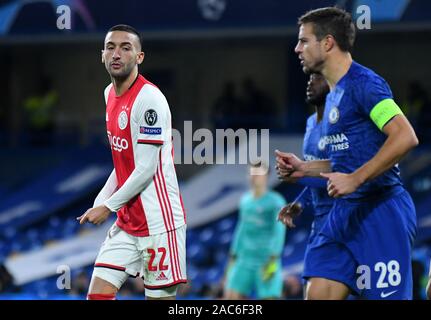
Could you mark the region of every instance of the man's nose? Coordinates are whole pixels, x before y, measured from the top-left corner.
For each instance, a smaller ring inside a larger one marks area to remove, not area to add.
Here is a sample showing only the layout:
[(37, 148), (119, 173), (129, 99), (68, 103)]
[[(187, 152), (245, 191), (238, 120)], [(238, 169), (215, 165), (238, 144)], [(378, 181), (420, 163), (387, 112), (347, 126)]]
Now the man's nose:
[(302, 51), (302, 49), (300, 43), (298, 43), (295, 48), (294, 50), (296, 54), (300, 54)]
[(120, 54), (120, 49), (118, 48), (114, 50), (113, 57), (115, 59), (119, 59), (121, 57)]

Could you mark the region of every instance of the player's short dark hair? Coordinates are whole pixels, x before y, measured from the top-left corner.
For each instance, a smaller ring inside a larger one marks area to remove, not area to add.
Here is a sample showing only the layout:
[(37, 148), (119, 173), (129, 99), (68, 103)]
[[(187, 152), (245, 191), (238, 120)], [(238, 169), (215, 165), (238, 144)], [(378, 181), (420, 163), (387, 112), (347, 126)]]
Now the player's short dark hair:
[(270, 173), (270, 169), (269, 165), (266, 162), (260, 161), (256, 162), (250, 162), (249, 165), (252, 168), (261, 168), (265, 170), (266, 170), (266, 174), (269, 175)]
[(119, 24), (110, 28), (107, 33), (115, 31), (122, 31), (126, 32), (131, 33), (137, 36), (139, 40), (139, 44), (141, 47), (142, 49), (142, 38), (138, 30), (133, 27), (129, 25), (123, 24)]
[(316, 37), (319, 41), (328, 35), (332, 35), (336, 41), (340, 49), (345, 52), (351, 52), (355, 40), (356, 30), (350, 13), (340, 8), (334, 7), (326, 7), (309, 11), (303, 15), (298, 20), (298, 24), (300, 25), (308, 23), (312, 23), (313, 27), (313, 31)]

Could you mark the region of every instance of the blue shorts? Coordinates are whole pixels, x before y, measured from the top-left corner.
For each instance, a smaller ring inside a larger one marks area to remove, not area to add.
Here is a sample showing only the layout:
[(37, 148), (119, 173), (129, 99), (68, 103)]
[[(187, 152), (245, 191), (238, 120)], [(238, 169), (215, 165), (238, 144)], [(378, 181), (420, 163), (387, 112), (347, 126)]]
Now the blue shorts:
[(360, 295), (366, 299), (412, 299), (412, 279), (411, 256), (412, 248), (416, 232), (416, 215), (414, 205), (410, 196), (407, 191), (400, 187), (386, 196), (366, 201), (340, 199), (336, 200), (327, 220), (319, 233), (308, 247), (305, 258), (303, 278), (307, 279), (313, 277), (322, 277), (343, 283), (351, 289), (352, 293)]
[(227, 273), (226, 280), (226, 288), (248, 297), (251, 297), (254, 292), (257, 299), (281, 298), (282, 294), (283, 286), (281, 259), (277, 263), (278, 267), (277, 270), (271, 278), (265, 281), (262, 276), (264, 265), (259, 266), (248, 263), (239, 259), (233, 262)]
[(314, 239), (315, 238), (316, 238), (320, 231), (323, 227), (327, 219), (328, 215), (329, 214), (322, 214), (324, 215), (315, 216), (313, 222), (312, 221), (311, 231), (309, 237), (307, 246), (306, 251), (308, 251), (308, 246), (310, 246)]

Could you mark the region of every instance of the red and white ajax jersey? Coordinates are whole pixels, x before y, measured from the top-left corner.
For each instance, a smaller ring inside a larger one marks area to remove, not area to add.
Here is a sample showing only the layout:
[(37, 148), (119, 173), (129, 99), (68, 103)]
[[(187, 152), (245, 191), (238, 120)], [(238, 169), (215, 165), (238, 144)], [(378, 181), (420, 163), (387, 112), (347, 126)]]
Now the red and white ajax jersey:
[(139, 151), (138, 144), (154, 144), (161, 145), (159, 159), (156, 173), (150, 182), (140, 194), (133, 198), (117, 212), (117, 225), (129, 234), (136, 236), (145, 236), (157, 234), (173, 230), (185, 224), (186, 219), (178, 184), (173, 159), (173, 153), (171, 115), (168, 103), (161, 91), (154, 85), (146, 80), (143, 76), (139, 75), (133, 85), (122, 95), (117, 97), (111, 83), (105, 90), (107, 133), (111, 147), (114, 166), (118, 183), (118, 189), (122, 186), (135, 168), (137, 161), (145, 160), (146, 155)]

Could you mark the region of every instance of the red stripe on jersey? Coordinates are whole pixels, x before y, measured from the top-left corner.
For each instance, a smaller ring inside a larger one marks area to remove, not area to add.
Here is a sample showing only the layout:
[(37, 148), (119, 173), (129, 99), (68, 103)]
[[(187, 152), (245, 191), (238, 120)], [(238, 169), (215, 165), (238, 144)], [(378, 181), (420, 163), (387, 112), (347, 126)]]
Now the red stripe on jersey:
[(162, 140), (151, 140), (139, 139), (137, 142), (141, 144), (152, 144), (163, 145), (164, 141)]
[(178, 279), (182, 279), (181, 275), (178, 258), (177, 246), (175, 237), (176, 237), (175, 233), (175, 229), (174, 231), (170, 232), (169, 236), (172, 243), (174, 261), (174, 269), (176, 273)]
[[(176, 268), (179, 278), (180, 267), (178, 259), (178, 245), (176, 240), (175, 229), (175, 223), (171, 204), (167, 190), (166, 183), (165, 181), (162, 167), (163, 167), (161, 152), (161, 149), (160, 151), (160, 155), (159, 159), (160, 165), (160, 170), (159, 175), (160, 173), (163, 183), (163, 188), (164, 194), (167, 199), (167, 201), (169, 205), (169, 216), (171, 220), (172, 226), (173, 226), (174, 236), (172, 240), (173, 241), (172, 245), (174, 250), (174, 257)], [(162, 194), (163, 196), (163, 191)]]
[[(171, 226), (171, 231), (175, 229), (175, 222), (173, 217), (172, 208), (167, 191), (162, 166), (162, 158), (161, 151), (160, 149), (159, 166), (160, 170), (158, 173), (159, 182), (159, 183), (163, 185), (161, 187), (162, 193), (162, 197), (167, 210), (168, 218), (169, 221)], [(170, 243), (170, 247), (173, 252), (173, 262), (174, 266), (173, 271), (175, 271), (177, 278), (179, 278), (177, 254), (175, 241), (169, 234)], [(160, 182), (163, 181), (163, 184)]]
[(163, 183), (163, 189), (165, 193), (169, 207), (170, 218), (171, 218), (173, 229), (175, 229), (175, 223), (173, 215), (171, 203), (169, 197), (169, 195), (167, 191), (166, 183), (164, 178), (163, 169), (161, 149), (160, 152), (159, 160), (160, 166), (160, 172)]
[(178, 246), (176, 230), (173, 231), (174, 248), (175, 252), (175, 256), (176, 264), (179, 276), (179, 278), (183, 278), (182, 277), (181, 267), (179, 261)]
[(180, 200), (181, 205), (183, 212), (184, 221), (186, 224), (186, 212), (185, 210), (183, 201), (182, 196), (179, 191), (178, 193)]
[(172, 246), (168, 230), (170, 230), (170, 222), (168, 217), (167, 216), (167, 210), (165, 201), (161, 190), (160, 183), (159, 172), (159, 168), (157, 168), (156, 174), (153, 178), (153, 180), (155, 187), (159, 203), (162, 213), (163, 218), (167, 232), (168, 239), (169, 253), (170, 260), (172, 273), (174, 280), (177, 280), (179, 278), (175, 272), (175, 269), (173, 263), (172, 250)]
[[(163, 208), (163, 213), (166, 218), (168, 223), (167, 224), (169, 228), (169, 231), (172, 231), (172, 226), (170, 218), (169, 220), (169, 215), (167, 206), (164, 193), (163, 194), (163, 190), (161, 186), (160, 173), (159, 169), (158, 167), (156, 173), (156, 178), (157, 182), (156, 184), (160, 190), (162, 201), (163, 199), (162, 203), (159, 198), (160, 203)], [(174, 260), (172, 256), (173, 250), (173, 244), (169, 234), (172, 232), (167, 232), (168, 240), (169, 250), (171, 265), (171, 267), (174, 279), (175, 280), (179, 278), (177, 273), (175, 273), (176, 269), (174, 265), (173, 266)]]
[(153, 178), (153, 182), (155, 187), (158, 200), (160, 206), (160, 210), (161, 210), (164, 223), (166, 231), (168, 231), (168, 223), (167, 223), (165, 211), (163, 206), (159, 189), (158, 184), (156, 178), (156, 177), (158, 169), (157, 169), (155, 177), (154, 175)]
[(108, 264), (102, 263), (97, 263), (93, 266), (97, 267), (101, 267), (113, 269), (120, 271), (124, 271), (127, 269), (124, 267)]
[(175, 258), (173, 249), (173, 245), (171, 237), (171, 232), (168, 232), (167, 235), (168, 239), (168, 243), (170, 252), (170, 261), (172, 273), (174, 280), (174, 281), (179, 279), (177, 270), (176, 269)]
[(166, 201), (166, 197), (164, 193), (164, 191), (162, 187), (161, 181), (159, 168), (157, 168), (156, 175), (157, 180), (161, 196), (164, 206), (168, 223), (168, 227), (169, 227), (168, 231), (174, 230), (173, 229), (174, 227), (173, 222), (170, 216), (167, 203)]
[[(184, 223), (186, 223), (186, 212), (185, 210), (183, 201), (182, 196), (180, 192), (179, 187), (178, 188), (178, 193), (177, 193), (180, 200), (181, 205), (183, 213)], [(173, 169), (174, 167), (175, 176), (177, 176), (176, 171), (176, 169), (174, 161), (173, 154), (174, 153), (172, 153), (172, 163)], [(172, 151), (173, 152), (174, 152), (174, 147), (172, 144)]]

